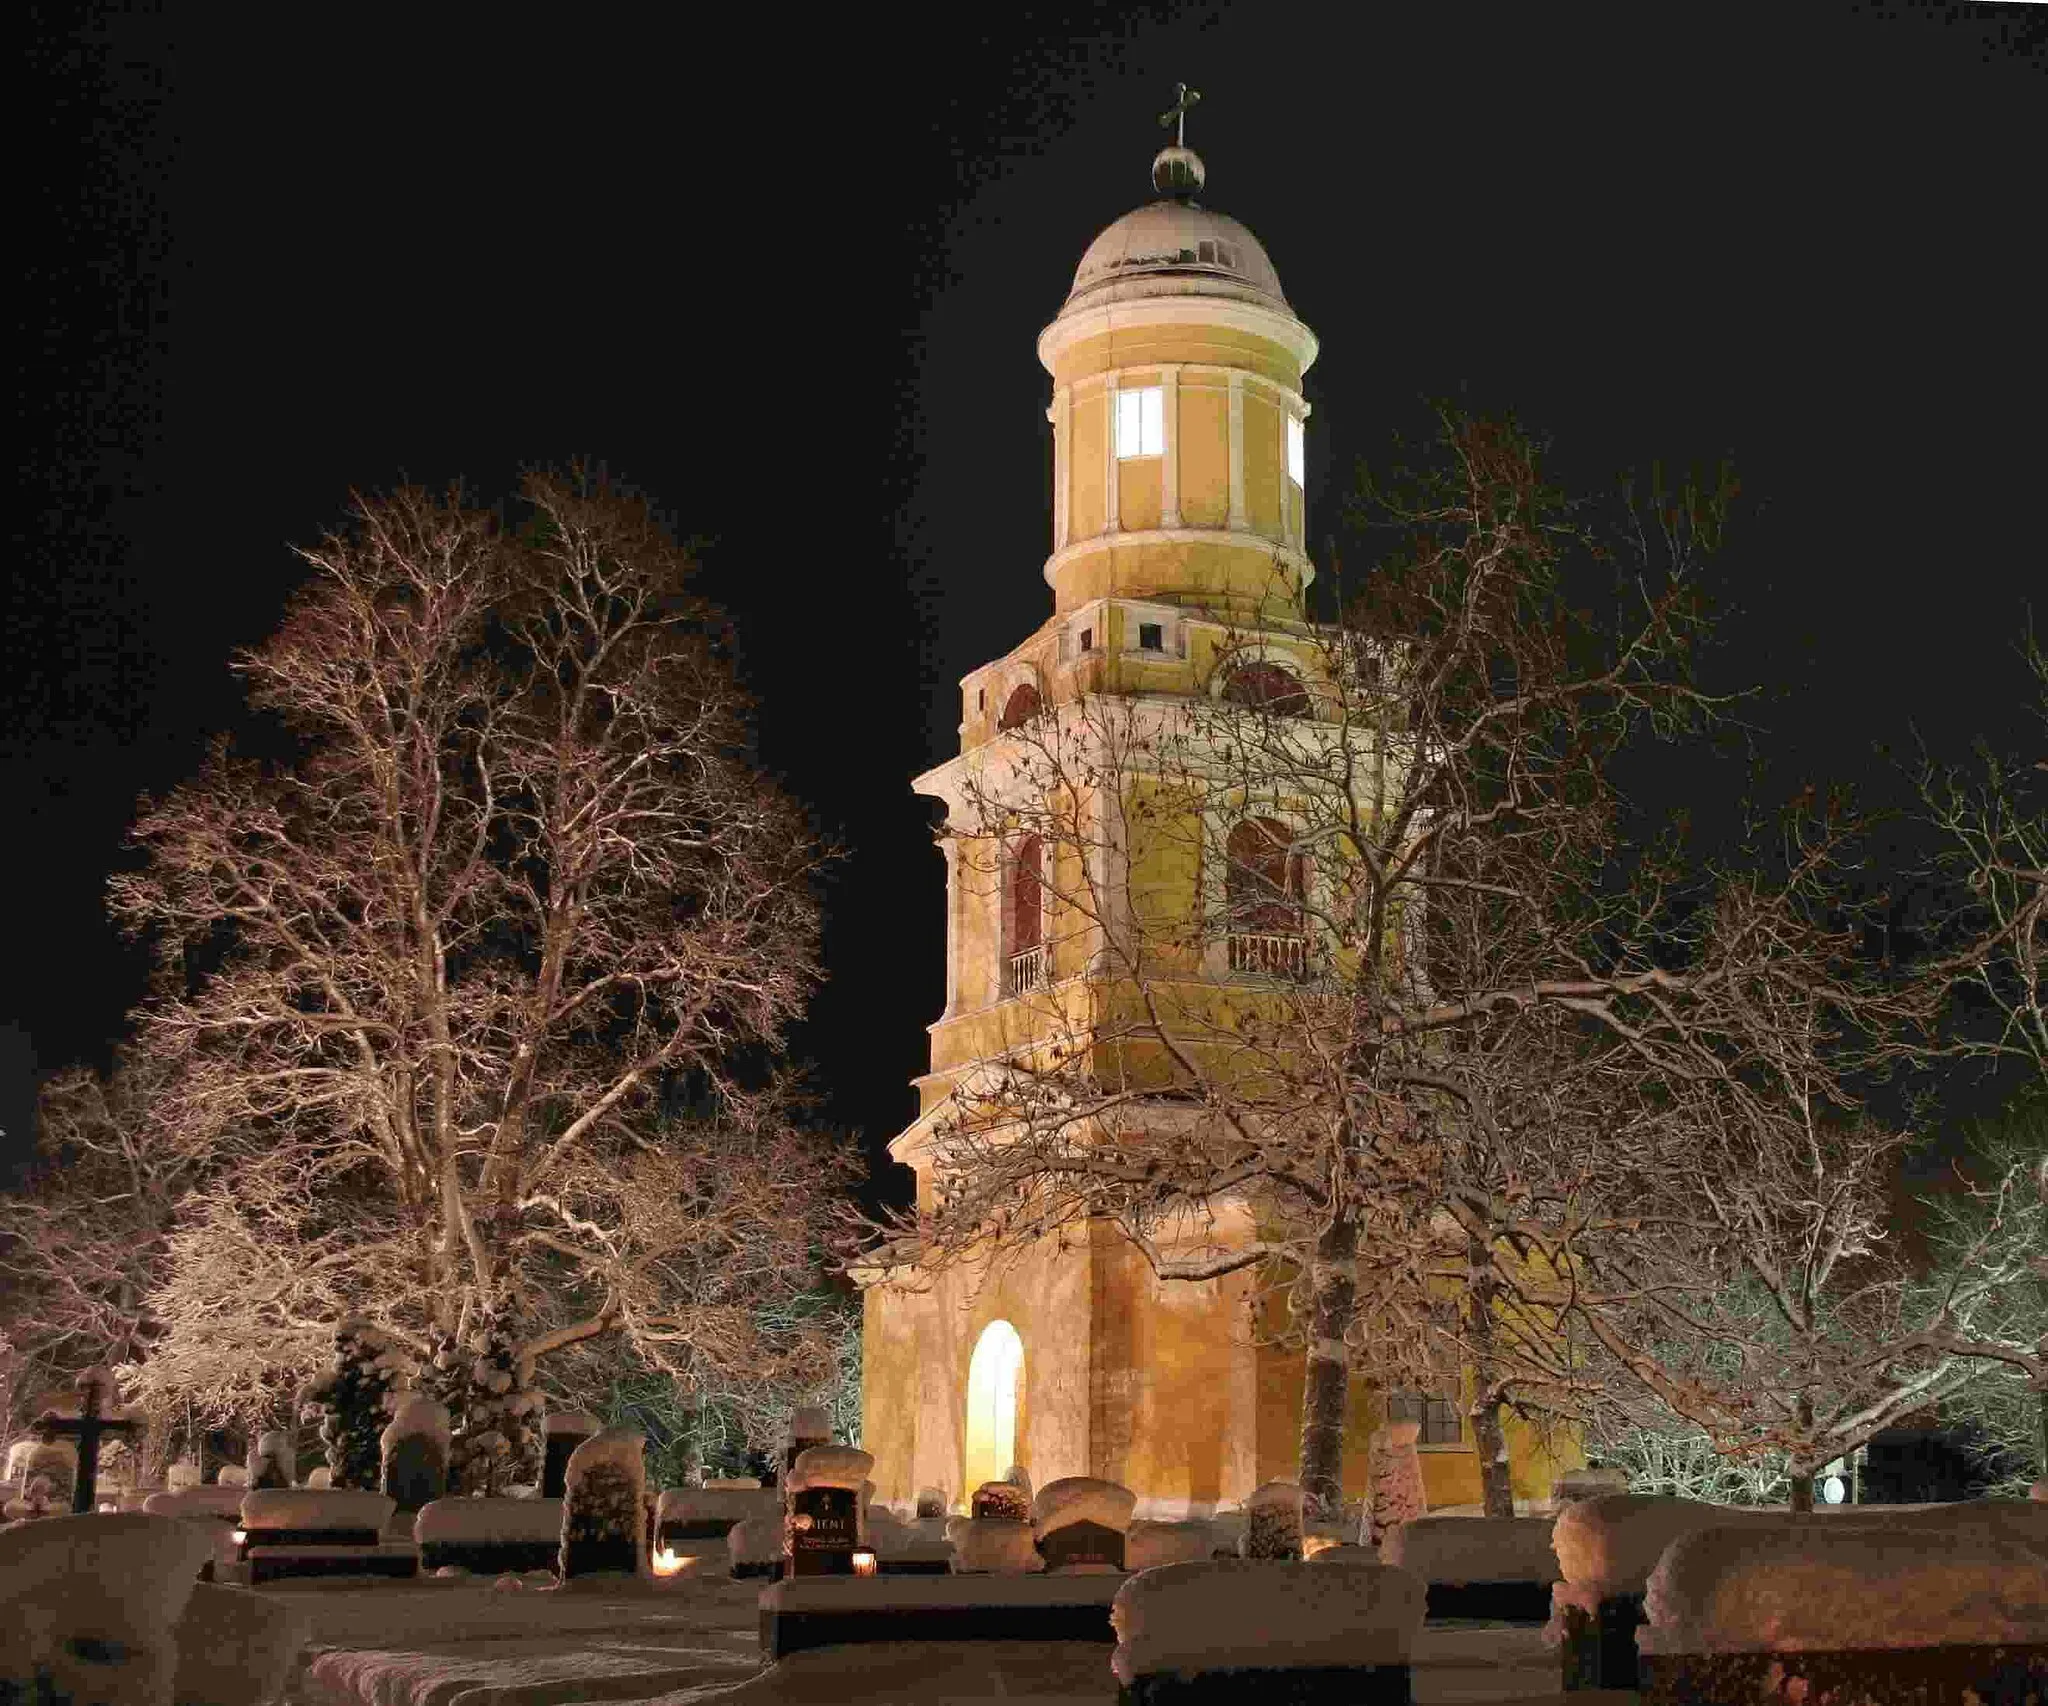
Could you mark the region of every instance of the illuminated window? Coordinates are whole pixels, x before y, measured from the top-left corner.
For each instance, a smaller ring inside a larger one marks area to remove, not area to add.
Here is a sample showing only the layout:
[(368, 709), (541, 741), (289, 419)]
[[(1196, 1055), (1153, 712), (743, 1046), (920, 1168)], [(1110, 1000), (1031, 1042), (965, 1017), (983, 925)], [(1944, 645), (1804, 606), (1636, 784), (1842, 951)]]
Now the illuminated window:
[(1164, 455), (1163, 388), (1155, 386), (1116, 392), (1116, 454), (1120, 459)]
[(1303, 419), (1290, 415), (1287, 421), (1287, 466), (1289, 478), (1298, 486), (1305, 486), (1305, 431)]

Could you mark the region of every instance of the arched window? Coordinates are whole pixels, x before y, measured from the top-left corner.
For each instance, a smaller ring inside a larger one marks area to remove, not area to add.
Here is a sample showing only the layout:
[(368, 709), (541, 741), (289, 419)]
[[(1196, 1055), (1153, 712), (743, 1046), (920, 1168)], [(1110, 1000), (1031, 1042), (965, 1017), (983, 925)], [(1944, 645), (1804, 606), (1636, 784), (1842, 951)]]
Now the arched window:
[(1021, 1369), (1023, 1354), (1020, 1335), (1011, 1323), (1000, 1319), (990, 1322), (977, 1339), (969, 1365), (965, 1437), (965, 1491), (969, 1496), (977, 1486), (1002, 1478), (1017, 1461), (1017, 1421), (1022, 1388)]
[(1293, 845), (1293, 831), (1272, 818), (1250, 817), (1233, 826), (1226, 843), (1229, 963), (1231, 971), (1298, 977), (1306, 972), (1306, 858)]
[(1038, 713), (1041, 705), (1040, 696), (1035, 686), (1028, 682), (1016, 686), (1006, 701), (999, 718), (999, 730), (1007, 731), (1018, 727)]
[(1308, 715), (1311, 707), (1308, 692), (1294, 675), (1280, 666), (1264, 661), (1254, 661), (1239, 665), (1230, 672), (1224, 684), (1222, 696), (1227, 702), (1279, 716), (1299, 717)]
[(1043, 938), (1043, 844), (1036, 834), (1019, 836), (1007, 850), (1002, 875), (1003, 997), (1011, 998), (1042, 985), (1047, 980)]

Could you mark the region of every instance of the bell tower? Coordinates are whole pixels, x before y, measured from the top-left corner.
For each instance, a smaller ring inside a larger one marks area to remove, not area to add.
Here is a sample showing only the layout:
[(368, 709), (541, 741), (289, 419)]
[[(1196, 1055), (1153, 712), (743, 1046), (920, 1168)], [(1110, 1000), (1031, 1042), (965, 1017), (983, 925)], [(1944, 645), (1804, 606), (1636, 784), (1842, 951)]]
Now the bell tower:
[(1038, 337), (1038, 357), (1051, 376), (1054, 437), (1053, 539), (1045, 573), (1062, 615), (1098, 598), (1138, 598), (1205, 609), (1229, 618), (1298, 616), (1313, 570), (1307, 554), (1302, 451), (1308, 412), (1300, 385), (1318, 350), (1316, 337), (1291, 309), (1264, 248), (1243, 224), (1200, 205), (1207, 172), (1199, 156), (1178, 142), (1156, 155), (1152, 176), (1159, 198), (1112, 223), (1087, 247), (1060, 312)]

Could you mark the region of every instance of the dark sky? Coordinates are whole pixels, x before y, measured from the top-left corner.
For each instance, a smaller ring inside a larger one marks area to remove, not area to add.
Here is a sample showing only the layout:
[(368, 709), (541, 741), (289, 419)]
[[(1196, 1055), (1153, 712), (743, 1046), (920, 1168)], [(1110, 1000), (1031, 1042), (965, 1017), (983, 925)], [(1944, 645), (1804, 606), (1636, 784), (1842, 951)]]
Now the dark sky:
[[(830, 900), (829, 986), (802, 1038), (842, 1119), (880, 1146), (904, 1120), (942, 990), (941, 865), (908, 778), (953, 749), (959, 675), (1016, 642), (1048, 609), (1047, 383), (1032, 350), (1094, 232), (1150, 195), (1147, 167), (1176, 78), (1205, 92), (1188, 136), (1209, 164), (1208, 200), (1257, 232), (1325, 353), (1311, 373), (1310, 538), (1326, 533), (1348, 469), (1437, 394), (1513, 410), (1557, 441), (1556, 472), (1595, 493), (1630, 466), (1735, 458), (1745, 506), (1720, 572), (1735, 599), (1721, 679), (1764, 687), (1776, 787), (1836, 778), (1893, 788), (1870, 748), (1919, 730), (1942, 756), (2023, 740), (2024, 679), (2011, 648), (2044, 570), (2040, 183), (2046, 7), (1815, 4), (1347, 9), (1301, 6), (856, 10), (827, 25), (807, 9), (565, 8), (165, 17), (142, 7), (38, 15), (26, 71), (47, 102), (22, 156), (24, 483), (0, 640), (0, 755), (13, 920), (0, 987), (0, 1126), (24, 1149), (32, 1073), (107, 1054), (144, 972), (103, 921), (101, 891), (139, 792), (173, 786), (238, 712), (228, 653), (266, 635), (299, 571), (287, 548), (337, 521), (349, 490), (462, 477), (496, 497), (524, 464), (591, 454), (651, 493), (685, 533), (709, 536), (708, 588), (736, 614), (766, 760), (853, 851)], [(1729, 768), (1677, 757), (1656, 776), (1668, 796), (1711, 807), (1733, 786)]]

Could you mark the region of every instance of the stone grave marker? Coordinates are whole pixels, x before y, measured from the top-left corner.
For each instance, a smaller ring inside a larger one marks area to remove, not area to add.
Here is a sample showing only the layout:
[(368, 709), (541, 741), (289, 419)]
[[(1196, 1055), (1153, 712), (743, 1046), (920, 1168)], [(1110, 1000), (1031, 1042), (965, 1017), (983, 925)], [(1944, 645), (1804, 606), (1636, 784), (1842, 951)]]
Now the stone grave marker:
[(599, 1418), (584, 1411), (551, 1412), (545, 1419), (545, 1447), (540, 1492), (542, 1498), (560, 1498), (564, 1496), (566, 1469), (570, 1458), (581, 1443), (602, 1431), (603, 1425)]
[(646, 1573), (646, 1542), (644, 1437), (631, 1429), (606, 1429), (580, 1443), (565, 1467), (559, 1571), (564, 1580), (608, 1571), (639, 1575)]
[(860, 1488), (873, 1466), (873, 1456), (856, 1448), (826, 1444), (806, 1447), (796, 1458), (789, 1472), (786, 1573), (793, 1577), (853, 1574), (853, 1554), (860, 1543)]
[(400, 1513), (415, 1513), (446, 1494), (450, 1448), (449, 1413), (445, 1406), (421, 1395), (402, 1400), (397, 1414), (380, 1436), (383, 1491), (394, 1500)]
[(1246, 1523), (1241, 1552), (1246, 1559), (1299, 1560), (1303, 1557), (1303, 1489), (1291, 1481), (1275, 1480), (1257, 1487), (1246, 1500)]
[(1119, 1573), (1125, 1570), (1126, 1539), (1137, 1499), (1133, 1491), (1118, 1484), (1090, 1477), (1067, 1477), (1049, 1483), (1032, 1503), (1036, 1544), (1048, 1572)]
[(279, 1430), (261, 1432), (250, 1451), (247, 1464), (248, 1486), (253, 1490), (287, 1489), (293, 1486), (296, 1452), (288, 1433)]

